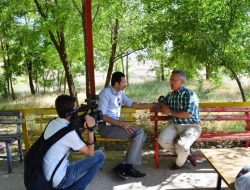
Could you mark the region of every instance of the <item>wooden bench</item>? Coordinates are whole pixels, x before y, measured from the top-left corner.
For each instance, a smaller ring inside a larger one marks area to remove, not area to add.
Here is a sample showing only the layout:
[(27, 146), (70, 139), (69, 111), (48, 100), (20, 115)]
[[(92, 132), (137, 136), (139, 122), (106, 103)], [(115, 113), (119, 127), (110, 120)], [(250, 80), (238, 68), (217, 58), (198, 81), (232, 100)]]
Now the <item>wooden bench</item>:
[(240, 170), (246, 165), (249, 165), (250, 152), (250, 148), (233, 148), (229, 149), (205, 149), (201, 150), (204, 155), (206, 159), (211, 165), (217, 173), (218, 177), (216, 189), (219, 190), (221, 189), (221, 181), (223, 178), (223, 180), (231, 190), (235, 190), (234, 183), (235, 183), (235, 179)]
[(14, 156), (11, 151), (11, 146), (16, 140), (18, 144), (18, 155), (21, 163), (23, 160), (22, 142), (21, 135), (22, 115), (23, 114), (19, 111), (0, 111), (0, 142), (4, 142), (5, 144), (6, 151), (6, 155), (4, 155), (0, 156), (0, 158), (7, 158), (8, 172), (10, 173), (12, 172), (13, 164), (13, 158)]
[[(201, 135), (198, 141), (211, 142), (225, 141), (229, 140), (233, 141), (237, 140), (238, 141), (245, 141), (245, 147), (249, 147), (250, 133), (250, 102), (230, 102), (220, 103), (199, 103), (202, 124), (200, 125), (203, 127), (203, 121), (217, 122), (214, 124), (218, 124), (217, 121), (245, 121), (245, 127), (243, 131), (236, 131), (232, 132), (220, 131), (215, 125), (215, 129), (209, 130), (204, 130)], [(154, 122), (154, 149), (155, 167), (158, 168), (159, 166), (159, 157), (162, 156), (166, 157), (171, 156), (176, 156), (169, 154), (160, 154), (159, 152), (158, 135), (158, 131), (159, 121), (167, 121), (170, 117), (165, 115), (160, 112), (151, 112), (150, 121)]]
[[(24, 121), (22, 126), (24, 143), (25, 145), (25, 151), (27, 152), (31, 146), (43, 131), (45, 126), (46, 126), (49, 121), (57, 116), (55, 108), (32, 108), (28, 109), (23, 109), (19, 110), (23, 113), (23, 121)], [(123, 107), (122, 110), (121, 115), (123, 119), (124, 120), (131, 123), (135, 123), (136, 121), (135, 112), (136, 114), (136, 109)], [(129, 142), (129, 140), (119, 139), (107, 138), (103, 138), (99, 136), (97, 132), (96, 135), (97, 141), (110, 142)]]

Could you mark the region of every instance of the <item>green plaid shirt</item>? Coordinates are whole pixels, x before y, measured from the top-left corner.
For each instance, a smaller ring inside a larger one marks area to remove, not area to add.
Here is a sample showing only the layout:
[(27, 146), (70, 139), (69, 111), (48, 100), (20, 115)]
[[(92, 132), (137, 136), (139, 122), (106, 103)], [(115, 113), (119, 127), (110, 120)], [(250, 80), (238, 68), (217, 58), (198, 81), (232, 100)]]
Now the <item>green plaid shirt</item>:
[(174, 91), (167, 94), (167, 95), (165, 98), (165, 102), (172, 111), (184, 111), (189, 113), (193, 116), (190, 118), (185, 118), (187, 119), (171, 116), (172, 121), (177, 124), (196, 124), (200, 123), (199, 109), (198, 105), (199, 101), (197, 95), (191, 90), (185, 87), (183, 87), (176, 92), (174, 92)]

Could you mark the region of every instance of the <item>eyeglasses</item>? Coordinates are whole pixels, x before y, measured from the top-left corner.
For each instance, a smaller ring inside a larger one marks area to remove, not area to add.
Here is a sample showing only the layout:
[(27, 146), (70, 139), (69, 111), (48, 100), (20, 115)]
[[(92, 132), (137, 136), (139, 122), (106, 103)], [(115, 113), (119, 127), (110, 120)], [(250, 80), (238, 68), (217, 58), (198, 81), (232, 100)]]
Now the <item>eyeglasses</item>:
[(117, 100), (118, 106), (121, 106), (121, 102), (119, 97), (117, 97)]
[(170, 82), (176, 82), (182, 80), (180, 79), (170, 79)]

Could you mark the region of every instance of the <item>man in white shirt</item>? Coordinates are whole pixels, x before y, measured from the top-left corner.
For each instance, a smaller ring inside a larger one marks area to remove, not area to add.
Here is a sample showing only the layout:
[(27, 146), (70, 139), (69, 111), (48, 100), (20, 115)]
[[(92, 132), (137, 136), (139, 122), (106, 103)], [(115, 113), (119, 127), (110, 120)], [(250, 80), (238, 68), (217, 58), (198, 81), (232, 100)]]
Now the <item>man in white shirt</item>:
[[(103, 152), (99, 151), (94, 151), (94, 139), (93, 128), (95, 125), (95, 120), (91, 117), (87, 115), (83, 124), (83, 127), (87, 129), (88, 137), (87, 144), (84, 143), (78, 133), (74, 130), (68, 133), (55, 143), (47, 152), (43, 160), (43, 168), (46, 179), (49, 181), (55, 168), (61, 159), (67, 154), (57, 170), (54, 176), (52, 183), (53, 187), (57, 189), (65, 189), (84, 190), (89, 183), (103, 164), (104, 160), (104, 156)], [(77, 109), (76, 98), (65, 95), (61, 95), (56, 98), (55, 105), (59, 117), (51, 121), (48, 125), (44, 133), (44, 138), (47, 139), (61, 129), (69, 126), (72, 115), (76, 112)], [(71, 164), (68, 159), (69, 150), (71, 149), (76, 150), (85, 155), (88, 156)]]
[(137, 126), (132, 125), (121, 119), (120, 116), (121, 106), (124, 104), (129, 107), (136, 108), (152, 108), (154, 104), (148, 103), (138, 103), (134, 102), (129, 98), (125, 94), (123, 90), (126, 88), (127, 84), (125, 76), (122, 72), (116, 72), (112, 74), (111, 82), (111, 86), (108, 87), (102, 90), (99, 95), (99, 105), (98, 109), (102, 112), (103, 116), (103, 120), (108, 124), (104, 126), (99, 126), (99, 133), (103, 138), (108, 138), (131, 139), (131, 143), (127, 151), (127, 153), (123, 161), (117, 166), (112, 170), (117, 173), (120, 178), (127, 179), (129, 176), (134, 177), (144, 177), (146, 174), (139, 171), (132, 166), (135, 165), (140, 165), (142, 156), (142, 147), (146, 139), (146, 135), (143, 129)]

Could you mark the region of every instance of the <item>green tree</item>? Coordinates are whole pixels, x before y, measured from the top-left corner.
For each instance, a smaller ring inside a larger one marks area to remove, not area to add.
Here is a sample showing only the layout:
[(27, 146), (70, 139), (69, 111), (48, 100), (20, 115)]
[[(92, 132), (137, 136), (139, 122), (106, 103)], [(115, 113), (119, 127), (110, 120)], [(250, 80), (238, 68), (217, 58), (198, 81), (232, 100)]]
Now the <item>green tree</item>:
[(21, 52), (18, 45), (17, 40), (17, 35), (18, 33), (16, 20), (15, 15), (15, 11), (13, 11), (14, 6), (8, 1), (2, 1), (0, 4), (0, 43), (1, 49), (0, 51), (3, 64), (3, 74), (5, 83), (5, 87), (1, 88), (4, 90), (4, 96), (9, 97), (7, 96), (11, 95), (12, 99), (15, 100), (15, 96), (14, 87), (13, 83), (15, 82), (15, 78), (16, 76), (21, 74), (20, 68), (21, 56)]
[[(197, 70), (203, 68), (207, 68), (207, 78), (212, 77), (216, 77), (222, 70), (237, 81), (240, 89), (243, 101), (247, 101), (239, 79), (239, 75), (249, 75), (249, 54), (247, 50), (249, 47), (249, 39), (250, 33), (249, 26), (249, 16), (250, 2), (243, 0), (231, 0), (227, 1), (213, 0), (196, 0), (166, 1), (160, 0), (156, 2), (152, 1), (144, 0), (145, 9), (152, 20), (151, 24), (147, 28), (149, 34), (150, 32), (153, 42), (159, 44), (163, 44), (169, 40), (173, 42), (173, 50), (171, 54), (171, 60), (181, 66), (186, 65), (191, 68)], [(180, 64), (180, 60), (188, 60), (181, 64)]]
[(40, 20), (43, 31), (47, 30), (48, 33), (51, 40), (57, 51), (61, 61), (63, 64), (67, 81), (69, 92), (71, 96), (75, 96), (76, 97), (77, 95), (71, 71), (71, 67), (67, 50), (67, 43), (65, 35), (67, 28), (70, 23), (70, 14), (65, 11), (66, 10), (70, 11), (72, 14), (72, 9), (71, 2), (67, 0), (62, 1), (58, 2), (59, 1), (49, 2), (47, 1), (42, 3), (38, 0), (34, 0), (34, 2), (41, 17)]
[(109, 0), (105, 1), (99, 2), (100, 9), (93, 25), (94, 29), (95, 58), (95, 59), (100, 68), (107, 69), (107, 74), (105, 83), (105, 87), (109, 85), (114, 66), (117, 61), (122, 59), (134, 52), (141, 50), (145, 48), (144, 29), (143, 21), (144, 15), (142, 5), (139, 1), (120, 1), (116, 0), (114, 1)]

